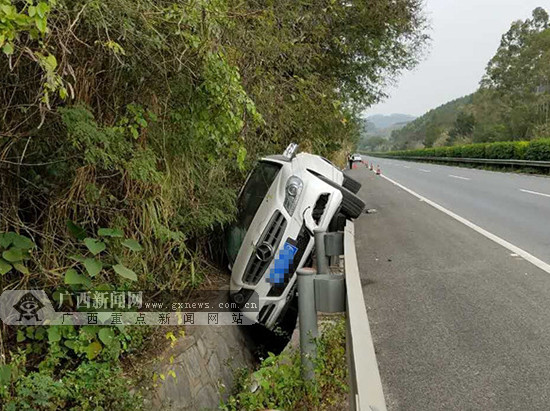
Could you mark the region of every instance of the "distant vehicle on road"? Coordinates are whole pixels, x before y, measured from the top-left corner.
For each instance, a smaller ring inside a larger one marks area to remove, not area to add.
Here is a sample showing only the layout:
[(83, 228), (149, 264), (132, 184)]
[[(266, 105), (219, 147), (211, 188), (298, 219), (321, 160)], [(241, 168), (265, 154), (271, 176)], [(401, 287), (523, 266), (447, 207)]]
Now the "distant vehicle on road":
[(353, 154), (351, 157), (352, 162), (362, 162), (362, 156), (359, 154)]
[(328, 230), (342, 229), (346, 219), (354, 219), (361, 215), (366, 205), (355, 194), (361, 188), (361, 184), (347, 176), (327, 159), (307, 153), (297, 153), (298, 146), (292, 143), (282, 154), (263, 157), (249, 175), (239, 195), (237, 219), (228, 232), (226, 246), (232, 272), (230, 287), (230, 294), (233, 301), (243, 308), (256, 291), (259, 297), (259, 313), (243, 310), (243, 314), (271, 329), (281, 321), (295, 295), (296, 270), (304, 265), (310, 257), (314, 243), (313, 230), (317, 228)]

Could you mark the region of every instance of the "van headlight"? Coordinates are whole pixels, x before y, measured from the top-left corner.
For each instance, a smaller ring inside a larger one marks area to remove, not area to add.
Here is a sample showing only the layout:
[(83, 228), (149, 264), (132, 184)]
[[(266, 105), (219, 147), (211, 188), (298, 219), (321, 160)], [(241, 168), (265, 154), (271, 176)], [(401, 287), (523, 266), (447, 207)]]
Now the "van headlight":
[(285, 189), (285, 195), (284, 206), (288, 213), (292, 216), (296, 207), (303, 188), (303, 182), (300, 178), (296, 176), (291, 176), (287, 181)]

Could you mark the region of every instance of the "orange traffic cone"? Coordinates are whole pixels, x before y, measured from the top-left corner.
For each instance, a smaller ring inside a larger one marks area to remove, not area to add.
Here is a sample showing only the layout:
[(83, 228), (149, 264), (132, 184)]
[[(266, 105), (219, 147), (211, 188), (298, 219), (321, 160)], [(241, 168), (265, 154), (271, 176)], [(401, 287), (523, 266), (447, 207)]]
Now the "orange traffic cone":
[(369, 168), (372, 172), (373, 168), (373, 163), (370, 163), (370, 168)]
[(357, 167), (356, 163), (354, 161), (352, 164), (352, 169), (356, 169)]
[(380, 167), (381, 166), (377, 165), (376, 175), (381, 175), (381, 172)]

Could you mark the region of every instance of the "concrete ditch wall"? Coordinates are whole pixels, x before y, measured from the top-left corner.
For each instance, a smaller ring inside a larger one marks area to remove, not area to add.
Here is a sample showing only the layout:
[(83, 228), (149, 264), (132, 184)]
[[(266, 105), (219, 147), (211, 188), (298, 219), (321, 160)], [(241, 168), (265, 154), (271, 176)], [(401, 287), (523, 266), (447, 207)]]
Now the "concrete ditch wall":
[(235, 370), (245, 367), (252, 368), (256, 362), (253, 355), (253, 347), (242, 328), (237, 326), (193, 326), (187, 328), (185, 337), (178, 341), (171, 351), (172, 362), (167, 359), (155, 366), (155, 373), (165, 376), (164, 380), (158, 379), (153, 394), (146, 403), (146, 408), (153, 410), (193, 410), (218, 409), (220, 401), (220, 384), (223, 384), (225, 393), (221, 397), (227, 398), (234, 384), (234, 376)]

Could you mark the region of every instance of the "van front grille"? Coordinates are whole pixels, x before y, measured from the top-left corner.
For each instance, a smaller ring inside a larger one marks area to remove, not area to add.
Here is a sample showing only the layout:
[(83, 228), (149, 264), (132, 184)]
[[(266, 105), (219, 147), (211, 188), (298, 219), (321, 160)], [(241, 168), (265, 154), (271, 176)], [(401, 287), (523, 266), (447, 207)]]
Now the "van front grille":
[(325, 193), (320, 195), (315, 204), (314, 208), (312, 212), (312, 217), (316, 224), (319, 224), (324, 213), (329, 198), (329, 194)]
[[(262, 234), (256, 246), (256, 249), (253, 255), (251, 256), (244, 273), (243, 279), (244, 283), (251, 285), (256, 285), (273, 259), (278, 250), (279, 244), (286, 228), (287, 222), (285, 218), (280, 211), (276, 210), (271, 218), (266, 228)], [(267, 255), (260, 252), (261, 251), (265, 252), (267, 250), (271, 251)]]

